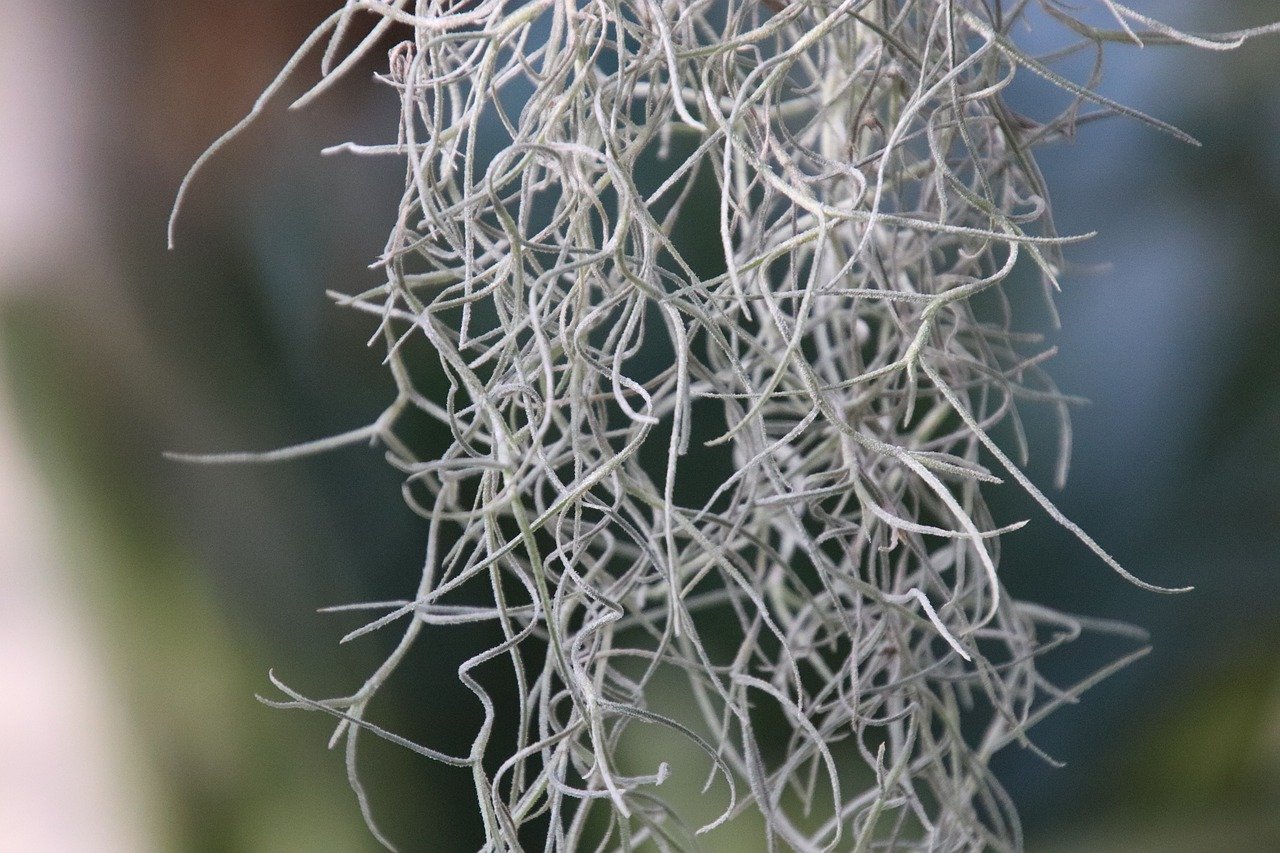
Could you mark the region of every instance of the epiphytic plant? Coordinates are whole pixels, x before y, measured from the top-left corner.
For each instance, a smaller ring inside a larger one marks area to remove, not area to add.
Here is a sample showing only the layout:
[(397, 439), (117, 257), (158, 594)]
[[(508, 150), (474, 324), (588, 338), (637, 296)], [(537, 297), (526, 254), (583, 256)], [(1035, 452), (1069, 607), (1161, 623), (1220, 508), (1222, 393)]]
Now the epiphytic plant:
[[(1026, 523), (999, 525), (984, 502), (985, 485), (1009, 476), (1119, 574), (1149, 590), (1057, 511), (1019, 468), (1027, 453), (1016, 404), (1043, 403), (1060, 413), (1059, 483), (1070, 451), (1069, 402), (1041, 369), (1051, 352), (1012, 328), (1004, 286), (1016, 268), (1036, 272), (1051, 303), (1068, 237), (1057, 235), (1032, 151), (1095, 119), (1119, 113), (1186, 140), (1184, 133), (1095, 92), (1105, 42), (1177, 43), (1225, 50), (1264, 30), (1201, 37), (1177, 31), (1111, 0), (1085, 4), (1113, 19), (1110, 30), (1051, 0), (838, 0), (350, 0), (312, 34), (244, 122), (250, 121), (310, 51), (325, 43), (321, 81), (295, 104), (311, 101), (391, 33), (406, 31), (381, 79), (398, 93), (402, 109), (397, 140), (347, 151), (404, 157), (407, 180), (375, 288), (336, 300), (374, 317), (399, 394), (369, 427), (285, 451), (199, 459), (282, 459), (356, 442), (378, 443), (406, 477), (405, 497), (428, 521), (430, 541), (417, 590), (351, 636), (400, 627), (396, 652), (349, 698), (310, 700), (276, 680), (291, 706), (340, 717), (334, 741), (345, 741), (351, 783), (373, 827), (356, 769), (358, 736), (368, 731), (471, 772), (490, 850), (693, 845), (676, 806), (660, 798), (668, 767), (629, 768), (620, 745), (627, 729), (664, 726), (702, 751), (725, 810), (701, 834), (752, 808), (763, 814), (768, 849), (1018, 849), (1019, 820), (987, 763), (1004, 744), (1027, 741), (1027, 728), (1143, 650), (1064, 690), (1038, 674), (1038, 657), (1087, 629), (1127, 630), (1008, 598), (998, 575), (1000, 535)], [(481, 620), (497, 626), (502, 642), (476, 653), (457, 673), (479, 700), (473, 748), (457, 757), (401, 739), (369, 721), (370, 703), (423, 632)], [(732, 453), (733, 469), (703, 502), (683, 501), (695, 411)], [(1001, 97), (1018, 72), (1040, 76), (1071, 96), (1058, 116), (1033, 120), (1013, 112)], [(454, 443), (440, 459), (421, 459), (397, 433), (398, 418), (412, 407), (449, 425)], [(436, 350), (450, 389), (444, 400), (428, 399), (411, 384), (404, 343), (421, 336)], [(1011, 32), (1035, 13), (1038, 24), (1065, 28), (1063, 48), (1040, 58), (1017, 47)], [(515, 681), (519, 707), (496, 707), (472, 672), (487, 661), (505, 662)], [(701, 275), (682, 253), (677, 228), (719, 248), (723, 271)], [(1079, 83), (1052, 69), (1080, 50), (1099, 58), (1091, 78)], [(660, 677), (682, 679), (690, 702), (663, 708), (649, 687)], [(709, 188), (719, 195), (715, 221), (689, 221), (690, 199)], [(780, 757), (761, 747), (764, 708), (787, 745)], [(515, 731), (513, 752), (496, 756), (490, 739), (498, 725)], [(656, 444), (665, 463), (650, 471), (638, 459)], [(360, 38), (347, 37), (360, 14), (376, 21)], [(1011, 452), (990, 437), (999, 424), (1010, 426)], [(487, 588), (486, 606), (459, 599)]]

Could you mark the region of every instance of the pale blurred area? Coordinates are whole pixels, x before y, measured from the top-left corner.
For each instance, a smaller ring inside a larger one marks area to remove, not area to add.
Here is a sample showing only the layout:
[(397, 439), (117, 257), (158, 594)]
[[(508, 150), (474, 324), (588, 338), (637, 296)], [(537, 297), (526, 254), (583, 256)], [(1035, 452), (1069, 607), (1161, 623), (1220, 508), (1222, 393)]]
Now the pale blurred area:
[[(174, 253), (164, 251), (165, 216), (183, 171), (206, 144), (239, 118), (310, 27), (337, 4), (328, 0), (0, 1), (0, 685), (0, 852), (61, 853), (131, 851), (374, 851), (322, 718), (264, 708), (253, 694), (272, 695), (268, 667), (312, 696), (340, 695), (360, 682), (383, 639), (338, 647), (349, 621), (314, 612), (326, 604), (402, 597), (414, 582), (422, 532), (378, 454), (355, 451), (274, 469), (202, 470), (165, 463), (160, 451), (268, 448), (357, 426), (379, 411), (389, 392), (376, 355), (361, 348), (369, 326), (330, 307), (322, 293), (369, 285), (365, 264), (379, 251), (402, 178), (401, 166), (319, 157), (324, 145), (393, 137), (396, 103), (361, 70), (316, 107), (288, 116), (279, 108), (214, 161), (193, 187)], [(1113, 262), (1112, 272), (1068, 280), (1055, 374), (1065, 390), (1097, 401), (1077, 414), (1076, 468), (1060, 505), (1139, 575), (1158, 583), (1195, 583), (1198, 592), (1174, 600), (1131, 590), (1016, 497), (1001, 512), (1034, 521), (1008, 544), (1004, 572), (1016, 595), (1152, 628), (1155, 654), (1044, 724), (1037, 742), (1069, 765), (1056, 770), (1015, 749), (996, 768), (1024, 812), (1030, 849), (1049, 851), (1278, 851), (1280, 843), (1280, 195), (1280, 37), (1230, 55), (1116, 49), (1103, 89), (1201, 136), (1204, 149), (1187, 149), (1120, 119), (1082, 130), (1079, 141), (1045, 153), (1062, 232), (1102, 231), (1075, 259)], [(478, 843), (467, 777), (396, 749), (369, 742), (362, 765), (376, 816), (404, 851), (474, 850)], [(435, 643), (375, 709), (376, 722), (454, 753), (476, 723), (469, 695), (456, 685), (457, 648)], [(1247, 26), (1277, 16), (1274, 2), (1132, 4), (1192, 28)], [(1033, 476), (1046, 484), (1051, 442), (1042, 437)], [(1080, 676), (1063, 654), (1062, 682)], [(1031, 114), (1040, 88), (1021, 92)]]
[(8, 399), (0, 399), (0, 608), (0, 683), (7, 699), (0, 707), (0, 750), (6, 758), (0, 765), (0, 850), (27, 851), (144, 851), (161, 849), (142, 759), (143, 740), (128, 726), (128, 715), (109, 676), (111, 663), (101, 652), (108, 644), (101, 625), (85, 607), (83, 586), (76, 583), (67, 548), (55, 534), (59, 515), (27, 456), (25, 444), (15, 428)]
[[(144, 733), (130, 729), (128, 711), (112, 678), (106, 629), (89, 603), (89, 590), (76, 563), (85, 557), (58, 531), (69, 522), (67, 508), (55, 504), (19, 430), (7, 386), (0, 396), (0, 682), (6, 699), (0, 710), (0, 850), (58, 853), (65, 851), (141, 852), (162, 849), (163, 832), (157, 822), (144, 761)], [(0, 113), (0, 223), (0, 299), (39, 282), (69, 281), (106, 260), (98, 235), (97, 201), (89, 159), (99, 127), (88, 92), (79, 85), (93, 71), (86, 38), (69, 7), (51, 3), (38, 15), (29, 14), (30, 5), (4, 0), (0, 11)]]
[(25, 443), (16, 431), (9, 401), (0, 397), (0, 597), (0, 683), (7, 699), (0, 708), (0, 795), (0, 851), (146, 851), (163, 849), (142, 753), (146, 734), (130, 728), (128, 714), (110, 674), (114, 662), (102, 653), (109, 643), (102, 626), (85, 602), (85, 587), (77, 581), (67, 546), (56, 534), (60, 513), (50, 501), (44, 484), (28, 459)]

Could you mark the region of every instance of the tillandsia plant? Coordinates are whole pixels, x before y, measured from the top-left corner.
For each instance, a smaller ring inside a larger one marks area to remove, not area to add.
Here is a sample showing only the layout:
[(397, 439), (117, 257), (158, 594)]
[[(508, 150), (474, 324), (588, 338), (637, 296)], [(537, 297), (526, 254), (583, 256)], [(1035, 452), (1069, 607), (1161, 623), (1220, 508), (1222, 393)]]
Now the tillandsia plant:
[[(373, 288), (335, 300), (370, 315), (399, 393), (369, 427), (273, 453), (194, 457), (205, 460), (279, 460), (359, 442), (376, 444), (405, 476), (405, 498), (425, 519), (430, 538), (417, 588), (404, 601), (367, 605), (377, 616), (348, 638), (379, 630), (402, 632), (393, 654), (350, 697), (311, 700), (272, 677), (287, 706), (335, 715), (352, 786), (376, 834), (356, 767), (359, 736), (369, 732), (471, 773), (489, 850), (683, 849), (750, 809), (764, 818), (759, 849), (1020, 849), (1019, 818), (988, 761), (1046, 715), (1146, 650), (1140, 648), (1079, 684), (1058, 688), (1037, 671), (1041, 655), (1091, 629), (1140, 636), (1140, 632), (1009, 598), (999, 578), (1000, 536), (1023, 525), (993, 520), (987, 488), (1010, 477), (1124, 579), (1150, 590), (1058, 511), (1022, 471), (1028, 453), (1017, 405), (1045, 404), (1059, 415), (1058, 485), (1067, 477), (1070, 403), (1041, 368), (1053, 351), (1014, 327), (1006, 286), (1016, 269), (1033, 272), (1051, 303), (1072, 237), (1057, 234), (1033, 151), (1100, 117), (1123, 115), (1189, 142), (1185, 133), (1097, 93), (1104, 45), (1110, 42), (1230, 49), (1268, 28), (1206, 36), (1180, 32), (1113, 1), (968, 0), (350, 0), (311, 35), (246, 119), (198, 160), (195, 168), (256, 115), (307, 55), (325, 45), (320, 81), (294, 105), (310, 102), (364, 57), (404, 34), (380, 77), (402, 104), (396, 141), (340, 149), (405, 159), (406, 185)], [(478, 699), (474, 744), (461, 756), (407, 741), (371, 722), (371, 702), (425, 633), (487, 622), (501, 641), (474, 653), (457, 674)], [(636, 729), (669, 729), (703, 754), (707, 796), (724, 804), (719, 818), (692, 828), (662, 795), (669, 765), (633, 767), (624, 744)], [(1045, 79), (1069, 95), (1059, 115), (1033, 120), (1010, 109), (1002, 95), (1020, 73)], [(420, 458), (397, 426), (411, 409), (441, 421), (454, 438), (441, 458)], [(438, 355), (449, 393), (431, 400), (410, 381), (409, 343), (424, 337)], [(733, 467), (698, 501), (688, 499), (703, 443), (691, 441), (696, 420)], [(1031, 20), (1064, 33), (1058, 51), (1036, 57), (1014, 43), (1014, 28)], [(515, 680), (516, 706), (498, 707), (474, 673), (490, 661)], [(680, 230), (717, 249), (720, 270), (698, 272)], [(1053, 69), (1081, 51), (1098, 59), (1083, 82)], [(693, 222), (687, 210), (707, 190), (718, 194), (717, 215)], [(682, 702), (652, 687), (662, 679), (682, 684)]]

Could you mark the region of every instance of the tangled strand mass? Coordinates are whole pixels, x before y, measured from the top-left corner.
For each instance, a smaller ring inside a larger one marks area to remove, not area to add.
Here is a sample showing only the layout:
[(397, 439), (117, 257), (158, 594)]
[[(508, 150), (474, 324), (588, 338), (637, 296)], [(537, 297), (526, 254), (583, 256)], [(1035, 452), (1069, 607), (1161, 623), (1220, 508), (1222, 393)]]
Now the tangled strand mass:
[[(1083, 683), (1060, 689), (1037, 672), (1038, 657), (1088, 628), (1123, 633), (1128, 629), (1009, 599), (998, 576), (999, 536), (1024, 524), (998, 525), (982, 489), (1009, 476), (1119, 574), (1149, 590), (1057, 511), (1020, 470), (1027, 456), (1017, 403), (1046, 403), (1060, 415), (1060, 482), (1070, 449), (1069, 403), (1040, 368), (1051, 352), (1012, 328), (1003, 285), (1018, 266), (1037, 272), (1050, 301), (1070, 238), (1057, 235), (1031, 150), (1099, 117), (1122, 114), (1187, 140), (1180, 131), (1096, 93), (1106, 41), (1232, 48), (1264, 29), (1212, 36), (1181, 33), (1110, 0), (1084, 4), (1109, 18), (1110, 30), (1055, 0), (1039, 0), (1037, 21), (1067, 33), (1060, 51), (1036, 58), (1015, 46), (1009, 33), (1027, 18), (1028, 0), (349, 0), (304, 44), (237, 133), (314, 48), (326, 43), (322, 80), (297, 103), (313, 99), (389, 35), (411, 29), (381, 76), (403, 107), (395, 144), (339, 148), (406, 159), (406, 188), (380, 268), (386, 283), (339, 302), (375, 316), (399, 395), (372, 426), (292, 449), (219, 459), (281, 459), (360, 441), (378, 442), (406, 476), (405, 498), (429, 523), (429, 544), (418, 590), (406, 601), (356, 606), (386, 611), (349, 637), (398, 626), (404, 633), (392, 656), (350, 697), (310, 700), (273, 678), (293, 706), (337, 715), (352, 785), (374, 827), (356, 769), (357, 736), (368, 731), (471, 772), (490, 850), (684, 848), (750, 808), (763, 815), (768, 849), (1020, 849), (1019, 819), (987, 762), (1042, 717), (1145, 650), (1119, 660)], [(400, 738), (366, 719), (370, 703), (425, 630), (480, 621), (502, 638), (458, 668), (483, 713), (469, 754), (454, 756)], [(725, 808), (709, 825), (689, 828), (660, 791), (669, 767), (627, 767), (626, 733), (656, 727), (672, 730), (705, 756), (706, 792)], [(1001, 96), (1020, 70), (1050, 81), (1070, 96), (1059, 116), (1035, 121), (1011, 111)], [(733, 465), (705, 502), (682, 498), (705, 469), (690, 438), (696, 413)], [(411, 408), (447, 424), (454, 441), (441, 459), (420, 459), (396, 428)], [(413, 387), (405, 344), (421, 335), (437, 352), (450, 389), (442, 402)], [(518, 708), (497, 707), (473, 672), (491, 661), (514, 677)], [(719, 248), (723, 271), (700, 275), (680, 250), (679, 228)], [(1076, 83), (1051, 67), (1079, 51), (1098, 57), (1089, 80)], [(692, 221), (685, 211), (701, 189), (719, 193), (716, 220)], [(653, 683), (676, 680), (685, 700), (663, 708)], [(515, 735), (510, 754), (494, 754), (496, 728)], [(641, 448), (664, 463), (641, 466)]]

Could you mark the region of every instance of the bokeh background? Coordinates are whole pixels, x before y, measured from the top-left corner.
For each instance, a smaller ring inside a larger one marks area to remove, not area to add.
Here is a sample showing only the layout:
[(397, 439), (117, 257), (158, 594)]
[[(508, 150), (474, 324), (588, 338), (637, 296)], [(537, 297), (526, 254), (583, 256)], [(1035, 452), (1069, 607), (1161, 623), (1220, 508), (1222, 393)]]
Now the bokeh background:
[[(164, 250), (165, 218), (182, 173), (208, 142), (237, 120), (333, 0), (52, 0), (37, 4), (0, 0), (0, 687), (0, 851), (373, 851), (338, 756), (324, 749), (328, 720), (261, 706), (269, 667), (309, 695), (342, 695), (367, 673), (389, 637), (338, 647), (354, 618), (314, 612), (325, 604), (403, 597), (416, 579), (423, 525), (400, 503), (398, 479), (374, 451), (355, 449), (285, 466), (207, 469), (165, 462), (160, 451), (268, 448), (364, 425), (391, 396), (364, 319), (331, 306), (325, 289), (352, 291), (377, 282), (365, 266), (381, 249), (403, 175), (397, 162), (320, 156), (321, 147), (346, 140), (381, 141), (395, 133), (396, 101), (363, 67), (322, 101), (297, 114), (272, 109), (200, 175), (179, 225), (177, 251)], [(1004, 576), (1014, 592), (1068, 610), (1127, 619), (1152, 630), (1155, 652), (1040, 726), (1037, 741), (1069, 766), (1055, 770), (1013, 747), (997, 765), (1021, 809), (1033, 851), (1266, 851), (1280, 849), (1280, 264), (1280, 36), (1225, 55), (1170, 48), (1112, 49), (1103, 91), (1181, 126), (1205, 143), (1197, 150), (1120, 119), (1093, 125), (1041, 156), (1063, 233), (1101, 232), (1070, 256), (1083, 267), (1111, 264), (1067, 279), (1054, 373), (1065, 390), (1094, 400), (1076, 414), (1075, 467), (1058, 505), (1144, 579), (1198, 589), (1177, 598), (1131, 589), (1012, 490), (998, 512), (1035, 521), (1006, 542)], [(468, 776), (366, 737), (362, 765), (377, 817), (403, 850), (448, 851), (476, 848)], [(374, 708), (379, 723), (444, 747), (468, 739), (475, 711), (452, 677), (465, 636), (427, 648)], [(1133, 4), (1188, 29), (1231, 29), (1278, 17), (1272, 1)], [(1088, 648), (1052, 662), (1063, 682), (1082, 675), (1110, 650)], [(1023, 112), (1045, 114), (1054, 94), (1026, 80), (1009, 95)], [(1033, 477), (1047, 484), (1052, 441), (1042, 431)]]

